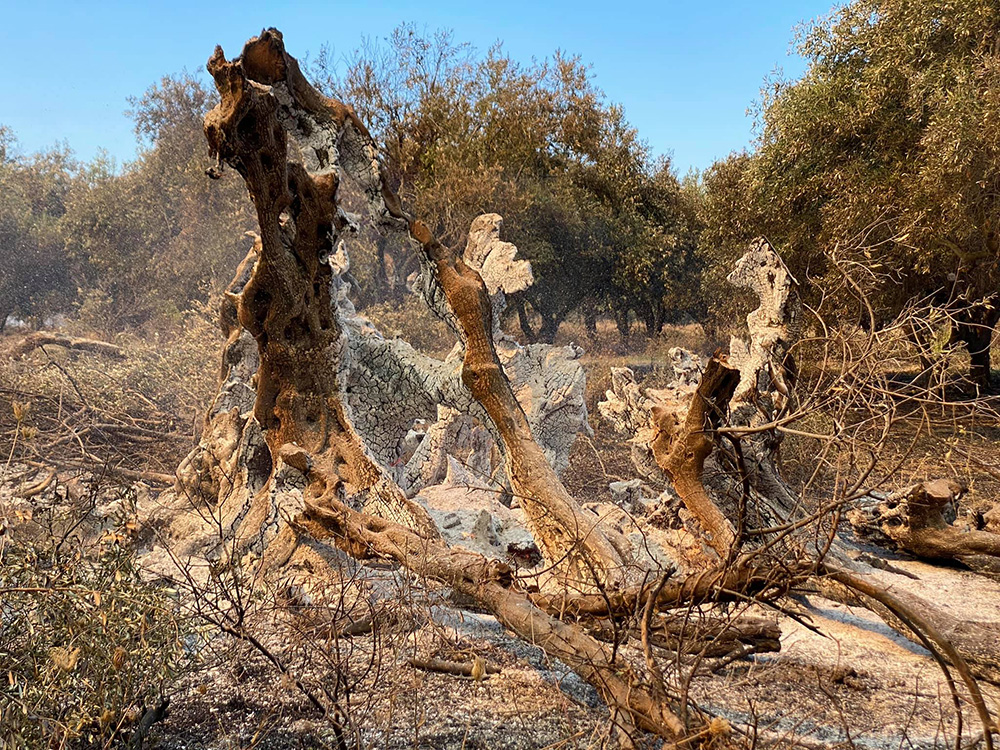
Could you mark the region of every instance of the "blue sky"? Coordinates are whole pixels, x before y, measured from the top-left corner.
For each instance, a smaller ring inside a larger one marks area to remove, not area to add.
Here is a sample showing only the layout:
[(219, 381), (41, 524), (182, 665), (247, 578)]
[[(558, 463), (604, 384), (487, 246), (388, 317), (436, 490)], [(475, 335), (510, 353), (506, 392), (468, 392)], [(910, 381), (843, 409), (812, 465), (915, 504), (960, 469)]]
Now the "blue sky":
[(140, 94), (162, 75), (187, 70), (198, 73), (218, 42), (230, 57), (238, 53), (244, 40), (268, 25), (282, 29), (289, 51), (300, 57), (330, 43), (337, 57), (348, 54), (364, 36), (385, 38), (398, 23), (413, 22), (429, 30), (452, 28), (458, 41), (470, 41), (480, 50), (501, 39), (509, 53), (521, 60), (546, 57), (558, 48), (578, 55), (593, 65), (596, 82), (611, 100), (623, 104), (629, 119), (657, 154), (670, 153), (679, 172), (707, 167), (715, 160), (750, 143), (753, 120), (745, 112), (758, 95), (764, 77), (780, 67), (788, 77), (798, 77), (805, 64), (790, 51), (796, 25), (828, 14), (833, 0), (796, 0), (673, 2), (471, 2), (323, 2), (281, 3), (177, 0), (173, 2), (47, 2), (43, 0), (0, 0), (4, 24), (0, 33), (7, 74), (0, 78), (0, 123), (14, 128), (22, 152), (43, 149), (65, 139), (81, 158), (89, 159), (102, 147), (120, 161), (135, 157), (136, 141), (126, 114), (128, 96)]

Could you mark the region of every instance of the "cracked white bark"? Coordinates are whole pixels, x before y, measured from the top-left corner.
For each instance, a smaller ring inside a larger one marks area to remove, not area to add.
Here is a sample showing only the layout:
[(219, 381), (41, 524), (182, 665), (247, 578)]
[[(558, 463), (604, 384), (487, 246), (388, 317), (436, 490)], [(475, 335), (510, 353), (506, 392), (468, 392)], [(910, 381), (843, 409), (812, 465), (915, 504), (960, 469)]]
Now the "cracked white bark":
[[(799, 336), (800, 304), (793, 280), (783, 262), (766, 240), (756, 239), (726, 278), (734, 285), (752, 289), (760, 303), (747, 317), (749, 341), (732, 337), (728, 365), (739, 369), (738, 383), (727, 405), (727, 426), (757, 426), (769, 423), (787, 410), (794, 400), (794, 368), (789, 351)], [(615, 368), (612, 372), (612, 387), (597, 407), (618, 433), (631, 439), (633, 463), (641, 476), (662, 481), (670, 444), (686, 420), (706, 368), (696, 355), (678, 348), (670, 350), (674, 373), (672, 381), (663, 389), (640, 389), (631, 370)], [(765, 430), (742, 439), (745, 468), (750, 474), (750, 497), (744, 498), (743, 521), (757, 528), (772, 527), (790, 519), (797, 501), (778, 474), (774, 459), (781, 435), (777, 430)], [(718, 451), (705, 457), (705, 469), (700, 480), (711, 492), (713, 503), (731, 519), (736, 518), (738, 499), (746, 490), (735, 485), (736, 467), (722, 465)], [(731, 535), (737, 524), (731, 522), (727, 531), (719, 518), (712, 517), (716, 537)], [(656, 441), (660, 435), (665, 442), (657, 452)]]
[[(488, 416), (461, 381), (461, 349), (441, 361), (418, 352), (402, 340), (384, 338), (368, 320), (358, 315), (347, 294), (349, 286), (343, 279), (350, 265), (343, 243), (330, 257), (332, 306), (348, 343), (337, 366), (345, 373), (344, 398), (351, 422), (374, 457), (411, 497), (424, 487), (444, 481), (448, 456), (459, 456), (480, 478), (495, 478), (498, 486), (505, 484), (492, 458), (495, 444), (486, 432)], [(494, 333), (504, 369), (549, 461), (558, 472), (564, 470), (576, 435), (589, 430), (585, 401), (585, 377), (576, 348), (545, 345), (522, 347), (494, 327)], [(188, 490), (215, 497), (232, 493), (233, 478), (245, 472), (233, 464), (234, 458), (245, 454), (238, 437), (247, 425), (259, 432), (251, 417), (255, 393), (253, 382), (258, 362), (255, 343), (246, 331), (232, 329), (236, 307), (232, 308), (225, 333), (233, 337), (224, 354), (225, 373), (217, 400), (209, 413), (202, 441), (179, 469)], [(529, 263), (515, 260), (516, 247), (499, 240), (500, 217), (491, 213), (474, 222), (466, 255), (483, 269), (496, 316), (503, 310), (505, 293), (519, 291), (532, 282)], [(411, 427), (417, 419), (433, 422), (410, 459), (402, 464)], [(253, 249), (230, 289), (226, 305), (232, 307), (249, 275), (258, 249)], [(200, 481), (210, 481), (203, 493), (197, 488)], [(254, 487), (261, 487), (267, 476), (257, 477)]]
[(789, 351), (799, 336), (801, 309), (795, 282), (782, 260), (765, 239), (759, 238), (752, 242), (749, 249), (738, 261), (727, 279), (733, 285), (750, 289), (761, 303), (746, 318), (750, 342), (733, 337), (730, 343), (730, 363), (740, 369), (740, 381), (732, 400), (733, 408), (745, 403), (755, 403), (759, 409), (769, 406), (771, 413), (763, 415), (770, 420), (794, 394), (794, 367), (789, 360)]

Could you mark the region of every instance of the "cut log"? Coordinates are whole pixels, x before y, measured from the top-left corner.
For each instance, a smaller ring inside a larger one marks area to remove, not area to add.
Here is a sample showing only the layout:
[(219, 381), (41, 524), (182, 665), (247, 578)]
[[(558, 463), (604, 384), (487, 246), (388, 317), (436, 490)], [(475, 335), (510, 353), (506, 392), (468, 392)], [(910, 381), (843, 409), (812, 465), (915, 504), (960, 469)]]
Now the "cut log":
[(459, 662), (434, 658), (427, 658), (413, 657), (406, 662), (414, 668), (458, 676), (482, 678), (486, 675), (502, 673), (502, 669), (497, 665), (483, 662), (479, 660), (481, 664), (477, 665), (477, 661), (467, 662)]

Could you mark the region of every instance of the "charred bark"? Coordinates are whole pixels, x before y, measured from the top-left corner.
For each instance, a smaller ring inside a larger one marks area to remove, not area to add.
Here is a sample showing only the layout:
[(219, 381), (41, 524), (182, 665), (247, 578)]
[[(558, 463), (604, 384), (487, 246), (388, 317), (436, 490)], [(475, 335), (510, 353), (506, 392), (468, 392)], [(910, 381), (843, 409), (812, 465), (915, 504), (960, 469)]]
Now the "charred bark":
[[(227, 339), (220, 393), (206, 424), (207, 439), (180, 469), (180, 491), (219, 505), (222, 527), (262, 558), (264, 571), (282, 568), (308, 538), (333, 543), (357, 557), (388, 557), (417, 575), (440, 581), (489, 610), (509, 629), (570, 666), (594, 686), (623, 721), (675, 741), (697, 737), (648, 656), (645, 673), (568, 619), (643, 615), (643, 643), (656, 641), (653, 612), (718, 601), (772, 600), (809, 581), (826, 580), (877, 602), (910, 629), (928, 621), (911, 615), (916, 605), (883, 597), (836, 555), (833, 562), (818, 559), (805, 538), (793, 533), (771, 556), (759, 554), (766, 536), (741, 555), (749, 502), (758, 502), (777, 523), (802, 519), (772, 462), (778, 436), (766, 430), (748, 441), (737, 472), (722, 480), (739, 500), (727, 505), (704, 477), (707, 462), (722, 462), (720, 442), (743, 444), (726, 425), (759, 425), (783, 413), (793, 401), (794, 369), (788, 352), (795, 333), (793, 286), (780, 260), (763, 242), (738, 267), (740, 279), (771, 294), (748, 319), (752, 338), (729, 362), (715, 357), (704, 366), (681, 351), (677, 356), (678, 384), (645, 402), (633, 399), (641, 415), (631, 420), (648, 439), (649, 469), (668, 477), (709, 536), (708, 570), (674, 580), (666, 568), (644, 563), (630, 579), (624, 569), (636, 559), (626, 539), (597, 513), (586, 512), (565, 488), (541, 447), (504, 368), (498, 322), (500, 301), (487, 270), (489, 246), (499, 250), (494, 262), (513, 264), (511, 248), (499, 247), (499, 216), (486, 215), (474, 221), (464, 253), (441, 243), (423, 223), (406, 213), (383, 176), (370, 135), (349, 107), (317, 93), (285, 50), (280, 33), (272, 29), (247, 42), (240, 57), (229, 61), (218, 47), (208, 64), (221, 98), (204, 123), (213, 155), (242, 174), (257, 211), (261, 234), (227, 294), (222, 317)], [(338, 306), (337, 242), (356, 222), (338, 205), (338, 182), (343, 172), (364, 190), (375, 227), (416, 243), (421, 269), (418, 285), (427, 304), (457, 335), (455, 387), (498, 438), (509, 483), (548, 566), (539, 591), (525, 592), (508, 565), (444, 543), (426, 510), (406, 496), (357, 428), (348, 388), (349, 335)], [(770, 630), (734, 640), (774, 639)], [(667, 645), (671, 634), (665, 623), (660, 634)], [(962, 666), (962, 654), (947, 652)]]
[[(620, 376), (599, 410), (622, 431), (630, 431), (642, 445), (633, 455), (643, 456), (643, 447), (672, 480), (682, 501), (698, 519), (709, 543), (723, 559), (760, 559), (763, 549), (780, 565), (791, 565), (803, 579), (811, 579), (827, 597), (868, 606), (906, 637), (922, 639), (921, 624), (941, 636), (961, 670), (995, 681), (1000, 674), (1000, 652), (983, 645), (983, 637), (997, 641), (997, 629), (987, 623), (961, 623), (931, 601), (909, 592), (895, 600), (904, 617), (869, 595), (885, 588), (870, 568), (854, 561), (850, 545), (832, 535), (826, 547), (818, 547), (805, 508), (778, 473), (774, 457), (782, 436), (772, 425), (794, 404), (795, 365), (790, 352), (797, 335), (799, 310), (793, 280), (767, 241), (757, 240), (739, 262), (728, 280), (755, 290), (761, 305), (747, 316), (750, 343), (733, 339), (730, 360), (739, 370), (714, 357), (704, 369), (675, 367), (675, 381), (666, 390), (639, 392), (632, 379)], [(723, 433), (738, 450), (733, 468), (719, 472), (716, 486), (706, 484), (705, 465), (709, 460), (720, 466), (726, 463), (721, 447)], [(752, 520), (757, 532), (748, 550), (737, 556), (738, 546), (747, 543), (743, 533)], [(684, 393), (692, 390), (691, 379), (697, 382), (686, 414)], [(940, 542), (942, 528), (922, 540)], [(869, 594), (845, 587), (846, 580)], [(647, 423), (645, 430), (628, 426)], [(637, 466), (641, 472), (646, 464), (639, 460)]]
[(961, 307), (954, 313), (952, 340), (965, 344), (970, 357), (969, 379), (978, 390), (984, 392), (989, 390), (992, 384), (992, 371), (991, 348), (994, 331), (1000, 318), (1000, 299), (995, 295), (991, 295)]

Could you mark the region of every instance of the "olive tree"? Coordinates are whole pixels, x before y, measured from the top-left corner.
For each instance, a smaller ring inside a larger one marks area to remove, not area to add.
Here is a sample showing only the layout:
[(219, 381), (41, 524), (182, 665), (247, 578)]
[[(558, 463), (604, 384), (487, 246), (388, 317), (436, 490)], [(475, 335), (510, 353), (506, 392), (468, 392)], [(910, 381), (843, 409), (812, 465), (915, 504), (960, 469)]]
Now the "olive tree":
[(876, 271), (867, 289), (881, 318), (888, 319), (913, 297), (930, 297), (950, 314), (954, 340), (966, 343), (971, 357), (971, 379), (982, 387), (990, 380), (990, 339), (1000, 314), (996, 296), (1000, 270), (1000, 238), (996, 218), (1000, 197), (1000, 54), (1000, 6), (987, 0), (912, 2), (905, 0), (856, 0), (801, 34), (798, 51), (809, 60), (808, 70), (799, 82), (773, 81), (766, 85), (759, 109), (760, 136), (752, 153), (736, 154), (714, 166), (706, 176), (705, 245), (719, 257), (733, 257), (741, 244), (762, 231), (783, 247), (797, 278), (820, 278), (832, 269), (831, 257), (863, 261)]

